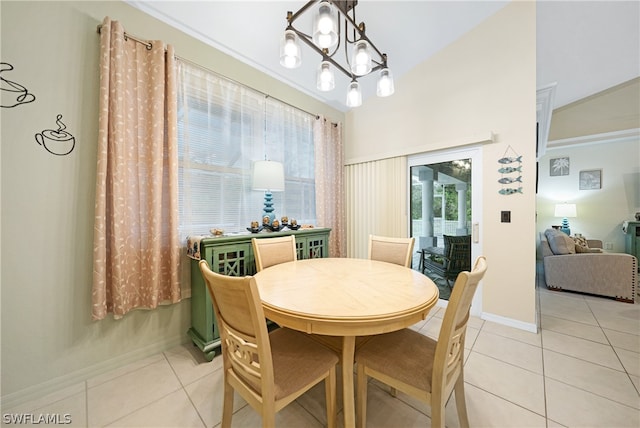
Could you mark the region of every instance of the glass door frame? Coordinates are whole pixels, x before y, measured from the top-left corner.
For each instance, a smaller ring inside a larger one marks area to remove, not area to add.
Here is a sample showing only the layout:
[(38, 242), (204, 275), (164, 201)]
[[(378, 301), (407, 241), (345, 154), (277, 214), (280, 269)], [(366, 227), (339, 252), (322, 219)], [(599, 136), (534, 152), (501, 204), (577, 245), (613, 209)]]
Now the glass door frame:
[[(411, 155), (407, 159), (407, 177), (408, 183), (407, 212), (411, 214), (411, 168), (415, 166), (427, 165), (436, 163), (449, 162), (459, 159), (471, 159), (471, 187), (472, 191), (471, 202), (471, 256), (472, 264), (478, 256), (482, 254), (482, 209), (483, 192), (482, 181), (482, 145), (472, 145), (468, 146), (434, 151)], [(481, 282), (474, 296), (470, 312), (473, 316), (480, 316), (482, 312), (482, 306), (483, 284)], [(446, 307), (449, 301), (440, 299), (437, 306)], [(407, 236), (411, 236), (411, 218), (409, 218)]]

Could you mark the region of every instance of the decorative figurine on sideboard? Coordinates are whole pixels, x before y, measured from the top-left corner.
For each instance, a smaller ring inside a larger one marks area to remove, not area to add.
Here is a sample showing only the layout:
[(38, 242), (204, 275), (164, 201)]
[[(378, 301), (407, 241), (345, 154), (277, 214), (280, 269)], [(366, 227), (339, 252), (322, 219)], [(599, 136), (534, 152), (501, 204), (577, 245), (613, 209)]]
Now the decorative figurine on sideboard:
[(264, 227), (260, 226), (258, 221), (252, 221), (251, 223), (251, 227), (250, 227), (246, 229), (252, 233), (256, 233), (260, 232), (263, 228)]
[(291, 219), (291, 221), (288, 225), (287, 227), (291, 230), (297, 230), (301, 227), (298, 224), (296, 219)]

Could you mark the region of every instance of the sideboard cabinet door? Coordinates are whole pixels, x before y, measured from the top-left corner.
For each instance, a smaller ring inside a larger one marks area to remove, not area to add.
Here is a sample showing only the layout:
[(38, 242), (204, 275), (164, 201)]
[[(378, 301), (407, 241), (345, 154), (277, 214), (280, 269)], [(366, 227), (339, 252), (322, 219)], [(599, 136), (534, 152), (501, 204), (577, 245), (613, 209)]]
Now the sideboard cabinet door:
[[(256, 271), (251, 239), (255, 237), (262, 239), (268, 239), (272, 237), (295, 235), (298, 259), (328, 257), (328, 242), (331, 229), (327, 228), (314, 228), (295, 231), (285, 230), (280, 232), (253, 234), (243, 234), (227, 236), (206, 238), (201, 240), (200, 250), (202, 259), (206, 260), (213, 271), (224, 275), (237, 276), (254, 275)], [(191, 260), (191, 327), (187, 333), (193, 342), (204, 353), (206, 360), (211, 361), (220, 349), (220, 336), (210, 297), (199, 267), (199, 260)]]

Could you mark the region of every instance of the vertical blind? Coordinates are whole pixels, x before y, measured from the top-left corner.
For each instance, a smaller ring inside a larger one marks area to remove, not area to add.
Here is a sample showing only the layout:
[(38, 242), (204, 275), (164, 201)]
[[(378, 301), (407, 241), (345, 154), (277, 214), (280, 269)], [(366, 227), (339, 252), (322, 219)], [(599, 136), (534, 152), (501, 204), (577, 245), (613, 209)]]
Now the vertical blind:
[(382, 160), (348, 165), (345, 169), (347, 232), (347, 257), (366, 258), (368, 249), (368, 234), (402, 237), (408, 236), (407, 196), (408, 182), (406, 157), (397, 157)]
[(212, 227), (224, 229), (226, 233), (245, 231), (252, 221), (260, 221), (265, 193), (252, 190), (251, 174), (253, 162), (266, 159), (284, 163), (285, 191), (273, 193), (274, 210), (278, 217), (286, 215), (303, 223), (315, 224), (315, 207), (313, 117), (307, 113), (204, 69), (183, 61), (178, 61), (178, 108), (180, 233), (183, 239), (189, 234), (207, 234)]

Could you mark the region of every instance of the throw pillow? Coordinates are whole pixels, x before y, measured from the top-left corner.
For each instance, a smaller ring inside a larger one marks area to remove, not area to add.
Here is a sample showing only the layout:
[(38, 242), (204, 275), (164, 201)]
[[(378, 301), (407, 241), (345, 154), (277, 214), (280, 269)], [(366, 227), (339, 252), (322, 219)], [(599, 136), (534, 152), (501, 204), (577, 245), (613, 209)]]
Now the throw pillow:
[(578, 253), (586, 253), (590, 252), (590, 249), (587, 242), (586, 238), (582, 237), (573, 237), (573, 239), (575, 243), (575, 252)]
[(576, 250), (576, 246), (574, 240), (563, 232), (553, 229), (547, 229), (545, 232), (550, 247), (552, 251), (555, 255), (575, 254)]

